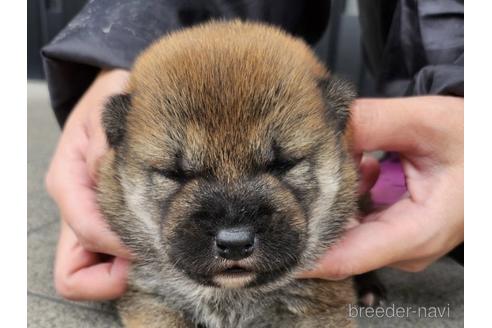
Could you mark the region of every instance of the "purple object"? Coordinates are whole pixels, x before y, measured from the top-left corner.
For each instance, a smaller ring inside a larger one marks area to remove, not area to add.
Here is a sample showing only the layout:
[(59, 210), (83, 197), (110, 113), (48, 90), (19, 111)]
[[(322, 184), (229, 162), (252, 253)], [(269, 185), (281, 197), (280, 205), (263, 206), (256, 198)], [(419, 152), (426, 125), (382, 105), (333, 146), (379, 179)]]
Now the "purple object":
[(379, 178), (374, 186), (371, 190), (372, 199), (376, 207), (385, 206), (392, 204), (399, 200), (407, 191), (404, 174), (398, 153), (389, 153), (380, 163), (380, 169), (381, 169)]

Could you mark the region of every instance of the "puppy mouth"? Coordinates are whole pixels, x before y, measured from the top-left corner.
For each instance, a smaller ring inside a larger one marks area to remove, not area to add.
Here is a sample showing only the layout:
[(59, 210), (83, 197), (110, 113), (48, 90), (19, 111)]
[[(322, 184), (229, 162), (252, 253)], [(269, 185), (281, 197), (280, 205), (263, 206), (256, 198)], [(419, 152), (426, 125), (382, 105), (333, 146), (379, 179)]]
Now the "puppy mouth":
[(239, 266), (235, 265), (235, 266), (230, 267), (223, 270), (218, 273), (219, 275), (230, 276), (235, 276), (251, 274), (253, 273), (253, 271), (244, 267)]
[(226, 288), (239, 288), (244, 287), (254, 280), (256, 275), (254, 271), (246, 267), (238, 265), (232, 265), (220, 271), (214, 275), (213, 280), (219, 287)]

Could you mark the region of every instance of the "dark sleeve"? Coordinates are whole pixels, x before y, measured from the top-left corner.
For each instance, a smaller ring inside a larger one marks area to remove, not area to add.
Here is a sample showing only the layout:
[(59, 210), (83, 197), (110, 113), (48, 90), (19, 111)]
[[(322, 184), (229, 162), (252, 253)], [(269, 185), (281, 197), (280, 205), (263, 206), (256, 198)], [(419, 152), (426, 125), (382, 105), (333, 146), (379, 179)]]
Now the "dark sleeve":
[(385, 0), (377, 0), (369, 6), (367, 1), (359, 1), (361, 12), (360, 16), (366, 60), (371, 71), (377, 80), (378, 90), (384, 96), (402, 96), (434, 94), (464, 96), (464, 30), (463, 26), (464, 10), (463, 1), (453, 0), (420, 1), (408, 0), (389, 1)]
[(52, 105), (59, 124), (63, 125), (74, 105), (92, 82), (101, 68), (119, 68), (130, 69), (137, 55), (155, 40), (170, 31), (189, 26), (214, 18), (228, 19), (239, 18), (266, 22), (280, 26), (293, 34), (303, 37), (312, 45), (321, 38), (327, 24), (329, 13), (329, 1), (320, 0), (314, 1), (293, 0), (287, 3), (283, 0), (217, 0), (213, 1), (191, 0), (98, 0), (89, 2), (81, 11), (42, 51), (43, 61)]

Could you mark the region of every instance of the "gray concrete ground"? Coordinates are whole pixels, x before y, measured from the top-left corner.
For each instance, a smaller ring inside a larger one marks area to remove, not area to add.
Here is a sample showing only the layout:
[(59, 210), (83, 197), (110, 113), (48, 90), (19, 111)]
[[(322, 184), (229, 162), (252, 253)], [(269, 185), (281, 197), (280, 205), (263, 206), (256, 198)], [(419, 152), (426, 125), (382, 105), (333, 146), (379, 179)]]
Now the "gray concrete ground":
[[(108, 328), (121, 326), (111, 303), (83, 302), (73, 302), (64, 300), (57, 295), (53, 286), (53, 264), (59, 225), (59, 219), (56, 207), (44, 190), (43, 178), (60, 132), (50, 108), (45, 84), (38, 82), (28, 82), (28, 89), (28, 209), (28, 249), (27, 260), (28, 266), (27, 291), (28, 327), (38, 327), (42, 328), (57, 327), (63, 328), (74, 327)], [(386, 312), (389, 317), (376, 319), (374, 314), (359, 319), (360, 327), (463, 327), (463, 268), (452, 261), (445, 259), (436, 263), (422, 273), (410, 274), (388, 269), (382, 270), (381, 277), (389, 291)], [(436, 319), (423, 317), (426, 308), (428, 317), (436, 313), (431, 311), (439, 309), (444, 312), (444, 318)], [(398, 307), (404, 307), (408, 313), (404, 318), (397, 318), (393, 311)]]

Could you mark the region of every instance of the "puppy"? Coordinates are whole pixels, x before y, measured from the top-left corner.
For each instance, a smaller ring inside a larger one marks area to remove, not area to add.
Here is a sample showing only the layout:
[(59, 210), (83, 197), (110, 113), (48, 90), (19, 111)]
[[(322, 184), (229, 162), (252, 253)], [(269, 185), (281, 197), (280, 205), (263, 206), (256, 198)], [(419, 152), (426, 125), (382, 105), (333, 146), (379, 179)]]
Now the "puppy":
[(99, 201), (102, 211), (109, 224), (135, 256), (127, 292), (117, 303), (124, 327), (200, 327), (215, 328), (258, 327), (349, 327), (355, 325), (348, 317), (347, 305), (356, 302), (352, 279), (334, 282), (314, 279), (295, 279), (297, 273), (313, 267), (317, 259), (338, 239), (357, 206), (357, 173), (349, 152), (348, 107), (355, 96), (352, 88), (332, 77), (304, 42), (270, 26), (235, 21), (231, 22), (213, 22), (170, 34), (154, 44), (137, 59), (125, 94), (114, 96), (107, 105), (102, 119), (110, 149), (100, 170)]

